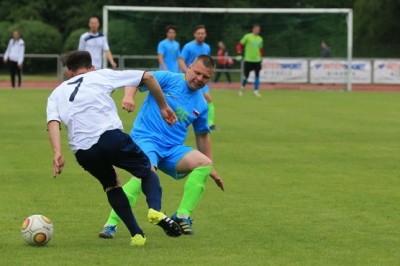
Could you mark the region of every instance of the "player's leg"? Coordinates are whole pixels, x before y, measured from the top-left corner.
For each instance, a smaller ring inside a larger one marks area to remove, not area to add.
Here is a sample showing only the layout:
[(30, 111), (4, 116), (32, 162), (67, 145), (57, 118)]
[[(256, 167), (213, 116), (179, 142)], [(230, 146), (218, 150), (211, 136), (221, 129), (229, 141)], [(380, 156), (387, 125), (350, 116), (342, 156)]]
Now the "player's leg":
[(15, 81), (16, 69), (16, 65), (17, 63), (12, 61), (8, 61), (8, 64), (10, 76), (11, 84), (12, 88), (15, 88)]
[(229, 84), (230, 82), (231, 84), (231, 76), (229, 70), (230, 70), (230, 66), (226, 65), (224, 65), (224, 69), (226, 72), (225, 71), (226, 78)]
[[(86, 150), (81, 150), (76, 153), (76, 157), (79, 164), (87, 171), (99, 180), (105, 190), (110, 205), (124, 222), (130, 232), (132, 238), (139, 234), (145, 240), (144, 234), (137, 222), (131, 209), (127, 198), (121, 187), (117, 186), (117, 177), (114, 169), (105, 158), (104, 152), (97, 144)], [(104, 135), (104, 134), (100, 138), (99, 142)], [(131, 242), (134, 246), (136, 244)]]
[(259, 91), (260, 80), (261, 62), (253, 63), (253, 68), (255, 72), (254, 92), (255, 96), (260, 97), (261, 97), (261, 95)]
[(21, 87), (22, 81), (22, 71), (20, 67), (19, 68), (18, 63), (16, 67), (16, 72), (18, 79), (18, 87)]
[[(129, 201), (132, 208), (136, 202), (138, 197), (142, 191), (141, 186), (141, 179), (133, 177), (122, 187)], [(121, 220), (119, 216), (114, 212), (116, 211), (112, 210), (111, 211), (102, 232), (100, 232), (99, 237), (104, 238), (114, 238), (117, 228), (117, 226)], [(151, 164), (157, 166), (158, 164), (158, 155), (157, 147), (153, 141), (149, 140), (145, 140), (137, 139), (136, 143), (150, 159)], [(154, 166), (152, 169), (154, 170)]]
[[(137, 200), (137, 199), (141, 192), (141, 183), (140, 179), (133, 177), (122, 187), (122, 188), (128, 199), (131, 209), (135, 204)], [(99, 237), (103, 238), (107, 238), (110, 239), (115, 237), (115, 233), (117, 229), (117, 225), (121, 222), (121, 219), (113, 209), (112, 209), (107, 220), (106, 224), (105, 224), (102, 232), (100, 232)]]
[(212, 169), (212, 161), (202, 153), (187, 146), (178, 146), (171, 149), (174, 154), (160, 162), (160, 170), (177, 179), (187, 176), (187, 179), (184, 186), (181, 202), (176, 212), (172, 217), (181, 227), (184, 234), (192, 235), (193, 231), (191, 227), (192, 224), (190, 216), (198, 204), (204, 192), (206, 181)]
[(208, 124), (211, 130), (215, 130), (216, 129), (215, 122), (215, 107), (210, 93), (210, 89), (208, 85), (205, 85), (202, 89), (203, 94), (205, 99), (206, 99), (208, 107)]
[(158, 225), (163, 228), (164, 232), (169, 236), (175, 237), (181, 235), (180, 227), (172, 220), (160, 211), (161, 209), (161, 199), (162, 191), (158, 175), (153, 171), (151, 169), (151, 163), (148, 157), (138, 145), (133, 141), (131, 137), (121, 132), (120, 136), (117, 136), (125, 140), (125, 147), (119, 150), (120, 156), (113, 161), (114, 165), (127, 171), (133, 175), (141, 179), (141, 188), (146, 197), (146, 201), (149, 208), (148, 215), (148, 219), (150, 223)]
[(247, 83), (248, 78), (251, 70), (251, 64), (252, 63), (244, 61), (244, 75), (242, 79), (241, 87), (239, 92), (239, 96), (242, 96), (245, 89), (245, 87)]

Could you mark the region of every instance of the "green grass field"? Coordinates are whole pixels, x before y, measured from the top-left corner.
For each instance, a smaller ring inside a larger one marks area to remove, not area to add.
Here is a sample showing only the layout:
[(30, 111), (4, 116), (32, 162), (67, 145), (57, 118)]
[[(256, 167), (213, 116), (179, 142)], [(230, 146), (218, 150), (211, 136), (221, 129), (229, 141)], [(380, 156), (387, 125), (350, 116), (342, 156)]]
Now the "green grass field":
[[(253, 265), (398, 265), (400, 260), (400, 204), (400, 178), (399, 161), (400, 139), (400, 93), (309, 91), (265, 91), (262, 98), (256, 98), (250, 92), (239, 98), (236, 91), (220, 90), (212, 91), (216, 106), (218, 130), (212, 133), (215, 166), (225, 181), (226, 191), (221, 193), (211, 179), (201, 202), (193, 214), (195, 237), (184, 236), (174, 239), (166, 237), (159, 227), (153, 226), (146, 221), (147, 210), (143, 196), (133, 210), (148, 237), (147, 246), (140, 248), (131, 247), (128, 232), (122, 224), (115, 240), (98, 239), (98, 235), (109, 212), (106, 197), (97, 181), (79, 167), (67, 146), (66, 131), (63, 127), (64, 153), (67, 162), (63, 174), (54, 179), (52, 175), (52, 153), (46, 131), (45, 104), (50, 90), (0, 90), (0, 125), (1, 147), (0, 160), (1, 186), (0, 247), (0, 265)], [(54, 239), (45, 247), (34, 247), (24, 244), (19, 229), (25, 217), (39, 213), (52, 219), (55, 228)], [(164, 189), (163, 210), (168, 214), (174, 212), (178, 205), (184, 181), (175, 181), (165, 175), (159, 174)], [(131, 129), (131, 122), (135, 115), (120, 111), (127, 131)], [(113, 95), (120, 107), (122, 90)], [(129, 174), (121, 172), (124, 181), (128, 180)], [(187, 142), (192, 144), (194, 139), (191, 133)]]
[[(56, 73), (53, 73), (49, 74), (36, 75), (24, 74), (23, 77), (23, 81), (53, 81), (57, 82), (58, 80), (57, 74)], [(0, 73), (0, 81), (9, 81), (10, 79), (9, 75), (4, 73)]]

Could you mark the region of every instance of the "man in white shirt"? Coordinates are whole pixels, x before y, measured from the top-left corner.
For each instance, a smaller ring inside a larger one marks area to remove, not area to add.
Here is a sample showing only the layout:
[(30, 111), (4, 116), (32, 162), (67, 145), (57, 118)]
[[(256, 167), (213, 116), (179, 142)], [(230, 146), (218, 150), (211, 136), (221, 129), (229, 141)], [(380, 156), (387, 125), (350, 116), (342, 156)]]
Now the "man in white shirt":
[(131, 235), (131, 246), (145, 246), (146, 239), (133, 214), (127, 197), (122, 188), (114, 166), (125, 170), (142, 180), (142, 189), (145, 195), (149, 209), (147, 217), (150, 223), (159, 225), (168, 236), (176, 237), (182, 234), (179, 225), (160, 211), (161, 207), (161, 187), (157, 174), (151, 170), (151, 164), (149, 159), (129, 135), (123, 132), (123, 127), (114, 102), (110, 95), (114, 90), (127, 86), (138, 86), (142, 84), (149, 88), (160, 109), (160, 115), (169, 125), (173, 125), (177, 120), (175, 113), (168, 105), (160, 87), (153, 75), (147, 72), (136, 70), (117, 71), (109, 69), (94, 70), (89, 52), (85, 51), (75, 51), (66, 56), (65, 63), (71, 78), (60, 85), (49, 96), (47, 104), (47, 125), (50, 142), (54, 152), (53, 163), (53, 171), (54, 177), (62, 172), (64, 165), (64, 159), (61, 149), (61, 140), (60, 125), (62, 121), (67, 127), (70, 148), (74, 153), (78, 163), (101, 183), (110, 204), (125, 223)]
[(107, 37), (103, 33), (98, 31), (100, 26), (99, 18), (95, 17), (91, 17), (89, 20), (89, 32), (84, 33), (80, 37), (79, 43), (78, 50), (83, 50), (87, 51), (91, 54), (93, 66), (97, 69), (102, 69), (103, 52), (104, 52), (113, 69), (114, 68), (118, 67), (114, 60), (108, 43)]
[(24, 58), (25, 50), (25, 45), (24, 41), (20, 38), (20, 34), (17, 30), (12, 33), (12, 37), (9, 42), (6, 50), (4, 54), (4, 63), (8, 64), (9, 69), (10, 73), (11, 82), (11, 86), (15, 89), (15, 76), (18, 75), (18, 87), (21, 87), (22, 79), (22, 70)]

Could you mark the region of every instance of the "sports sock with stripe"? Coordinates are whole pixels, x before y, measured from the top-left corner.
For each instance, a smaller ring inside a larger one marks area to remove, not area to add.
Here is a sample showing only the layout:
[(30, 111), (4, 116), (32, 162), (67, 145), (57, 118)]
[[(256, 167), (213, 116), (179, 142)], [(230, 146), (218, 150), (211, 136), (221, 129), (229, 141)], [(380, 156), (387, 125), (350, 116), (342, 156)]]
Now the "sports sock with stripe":
[(214, 125), (215, 115), (215, 107), (213, 103), (208, 103), (208, 125), (210, 126)]

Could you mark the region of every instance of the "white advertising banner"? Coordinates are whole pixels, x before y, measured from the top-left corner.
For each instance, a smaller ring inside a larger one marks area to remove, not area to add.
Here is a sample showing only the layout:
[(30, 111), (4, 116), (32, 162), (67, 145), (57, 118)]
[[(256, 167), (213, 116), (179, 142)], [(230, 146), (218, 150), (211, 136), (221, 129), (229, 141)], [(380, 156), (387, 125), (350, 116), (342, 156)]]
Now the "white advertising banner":
[[(347, 82), (347, 60), (321, 59), (317, 60), (310, 60), (310, 83), (317, 84), (343, 84)], [(355, 84), (364, 84), (371, 83), (372, 79), (371, 66), (371, 62), (368, 60), (353, 60), (351, 63), (351, 82)]]
[[(308, 80), (308, 63), (307, 59), (284, 59), (264, 58), (262, 62), (262, 68), (260, 72), (260, 82), (269, 83), (306, 83)], [(255, 74), (254, 76), (254, 71), (251, 71), (248, 80), (250, 82), (254, 82)]]
[(373, 73), (373, 81), (374, 83), (383, 84), (400, 84), (400, 60), (385, 60), (381, 59), (383, 60), (374, 60), (373, 65), (374, 72)]

